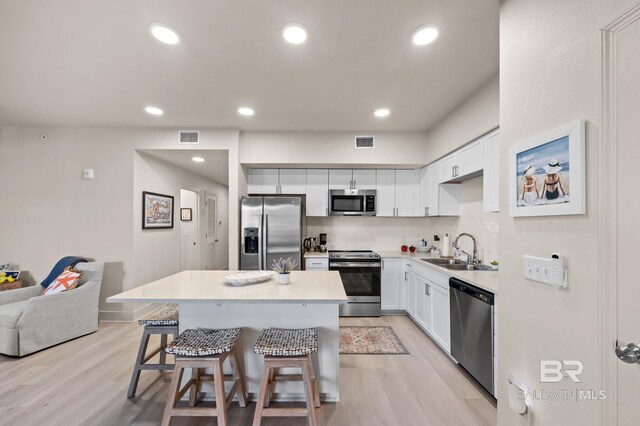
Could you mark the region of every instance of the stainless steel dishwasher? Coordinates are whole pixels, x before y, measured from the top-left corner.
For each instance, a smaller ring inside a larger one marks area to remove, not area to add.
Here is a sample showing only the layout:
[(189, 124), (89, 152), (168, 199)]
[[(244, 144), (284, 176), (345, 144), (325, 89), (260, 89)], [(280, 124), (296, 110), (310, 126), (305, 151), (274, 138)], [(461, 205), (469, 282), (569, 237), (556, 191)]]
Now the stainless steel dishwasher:
[(493, 362), (494, 334), (493, 314), (494, 308), (494, 294), (478, 288), (458, 279), (451, 277), (450, 282), (450, 300), (451, 354), (458, 362), (466, 370), (489, 392), (494, 396), (494, 366)]

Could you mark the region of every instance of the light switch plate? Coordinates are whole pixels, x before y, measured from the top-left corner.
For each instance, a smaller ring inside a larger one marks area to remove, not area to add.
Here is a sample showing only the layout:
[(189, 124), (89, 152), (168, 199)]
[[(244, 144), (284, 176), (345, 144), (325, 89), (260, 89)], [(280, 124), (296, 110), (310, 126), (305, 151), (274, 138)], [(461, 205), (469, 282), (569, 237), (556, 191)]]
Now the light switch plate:
[(565, 268), (559, 269), (556, 262), (550, 258), (543, 258), (524, 255), (523, 258), (523, 272), (524, 278), (530, 280), (563, 288), (567, 287), (567, 272)]

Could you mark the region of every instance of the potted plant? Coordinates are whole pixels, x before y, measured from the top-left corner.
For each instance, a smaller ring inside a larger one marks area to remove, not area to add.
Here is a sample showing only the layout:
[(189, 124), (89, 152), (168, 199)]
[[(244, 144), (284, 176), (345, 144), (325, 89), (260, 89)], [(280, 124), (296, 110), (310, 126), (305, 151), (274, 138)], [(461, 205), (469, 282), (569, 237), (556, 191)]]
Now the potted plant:
[(279, 284), (289, 284), (290, 280), (290, 272), (296, 268), (297, 264), (294, 259), (290, 258), (285, 259), (281, 258), (273, 261), (271, 268), (274, 271), (278, 273), (278, 280)]
[(497, 261), (496, 260), (492, 260), (490, 263), (491, 268), (495, 270), (498, 270), (498, 265), (499, 265)]

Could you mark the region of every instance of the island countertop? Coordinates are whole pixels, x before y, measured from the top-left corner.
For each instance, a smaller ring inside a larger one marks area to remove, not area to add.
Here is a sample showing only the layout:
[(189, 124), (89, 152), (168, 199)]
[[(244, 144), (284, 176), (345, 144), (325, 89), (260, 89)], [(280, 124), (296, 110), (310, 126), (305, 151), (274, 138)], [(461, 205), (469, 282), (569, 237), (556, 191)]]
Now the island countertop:
[(107, 298), (107, 303), (209, 303), (213, 302), (224, 303), (298, 303), (321, 304), (346, 304), (348, 300), (338, 271), (292, 271), (289, 285), (281, 285), (277, 283), (277, 278), (261, 283), (243, 286), (233, 286), (224, 284), (224, 276), (235, 272), (233, 271), (184, 271)]

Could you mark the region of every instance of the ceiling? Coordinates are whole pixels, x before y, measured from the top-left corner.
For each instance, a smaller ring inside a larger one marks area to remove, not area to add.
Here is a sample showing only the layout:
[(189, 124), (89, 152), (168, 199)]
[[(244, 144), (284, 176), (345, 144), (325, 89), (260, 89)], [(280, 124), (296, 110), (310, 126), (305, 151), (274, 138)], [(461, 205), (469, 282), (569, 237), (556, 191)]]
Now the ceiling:
[[(228, 127), (249, 130), (426, 130), (498, 72), (499, 26), (498, 0), (183, 0), (89, 0), (0, 0), (0, 123), (18, 125), (77, 125), (189, 127)], [(162, 44), (150, 36), (149, 24), (160, 21), (177, 29), (182, 41), (174, 46)], [(303, 23), (309, 34), (306, 44), (288, 45), (281, 37), (282, 26), (293, 21)], [(439, 27), (440, 37), (431, 45), (415, 46), (410, 42), (413, 31), (426, 23)], [(166, 111), (162, 118), (145, 114), (144, 105), (155, 105)], [(250, 106), (257, 112), (252, 118), (237, 115), (238, 106)], [(373, 111), (381, 106), (391, 109), (391, 115), (383, 119), (374, 118)]]
[[(209, 179), (222, 184), (228, 186), (229, 180), (228, 150), (177, 150), (157, 149), (155, 150), (139, 150), (139, 151)], [(205, 162), (197, 163), (192, 160), (193, 157), (199, 157), (204, 158)]]

